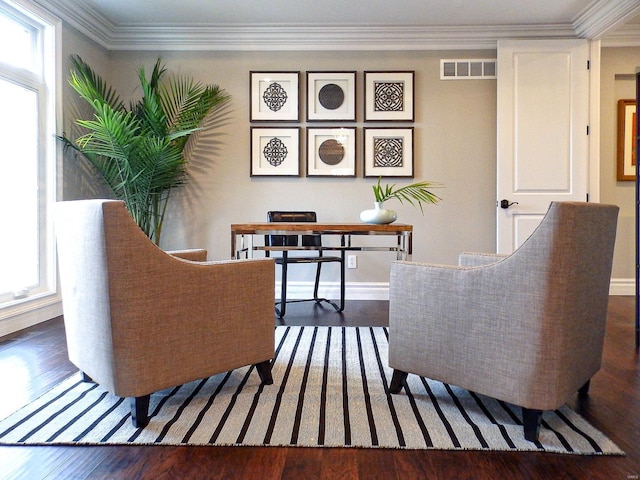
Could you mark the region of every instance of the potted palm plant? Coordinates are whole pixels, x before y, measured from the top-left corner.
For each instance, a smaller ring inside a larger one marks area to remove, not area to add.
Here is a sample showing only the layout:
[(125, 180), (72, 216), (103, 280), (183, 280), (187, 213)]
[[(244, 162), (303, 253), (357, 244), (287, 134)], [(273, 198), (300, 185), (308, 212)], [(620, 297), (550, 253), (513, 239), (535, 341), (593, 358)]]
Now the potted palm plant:
[(374, 205), (374, 209), (361, 212), (360, 219), (367, 223), (373, 223), (380, 224), (391, 223), (397, 219), (397, 215), (395, 211), (382, 208), (384, 202), (390, 199), (396, 199), (402, 203), (407, 202), (413, 206), (418, 205), (424, 214), (423, 203), (430, 204), (436, 204), (442, 199), (435, 194), (429, 189), (440, 187), (440, 183), (425, 181), (418, 182), (396, 188), (396, 184), (381, 186), (381, 177), (379, 177), (376, 185), (373, 186), (375, 200)]
[(159, 58), (148, 80), (143, 66), (138, 73), (142, 97), (126, 106), (115, 91), (76, 54), (70, 57), (72, 66), (68, 83), (93, 110), (93, 119), (76, 119), (76, 124), (83, 129), (83, 134), (74, 140), (63, 134), (60, 139), (66, 147), (78, 152), (92, 164), (113, 192), (115, 197), (122, 200), (138, 225), (153, 242), (159, 245), (165, 213), (172, 190), (186, 183), (188, 163), (183, 150), (193, 133), (199, 131), (205, 118), (228, 101), (230, 96), (217, 85), (206, 85), (183, 76), (165, 76), (166, 69)]

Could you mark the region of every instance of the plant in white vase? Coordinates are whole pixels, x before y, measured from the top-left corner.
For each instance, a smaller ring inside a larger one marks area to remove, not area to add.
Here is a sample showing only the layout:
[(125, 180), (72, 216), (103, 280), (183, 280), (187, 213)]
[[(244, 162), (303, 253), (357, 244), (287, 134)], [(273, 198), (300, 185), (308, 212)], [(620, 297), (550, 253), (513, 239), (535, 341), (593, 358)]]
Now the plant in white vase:
[(414, 206), (418, 205), (424, 214), (423, 204), (436, 204), (442, 199), (429, 189), (441, 187), (439, 183), (427, 181), (417, 182), (397, 188), (395, 184), (381, 186), (381, 177), (379, 177), (377, 184), (373, 186), (375, 200), (374, 209), (361, 212), (360, 219), (366, 223), (384, 224), (391, 223), (397, 219), (397, 215), (395, 211), (383, 208), (384, 202), (390, 199), (397, 199), (402, 203), (407, 202)]

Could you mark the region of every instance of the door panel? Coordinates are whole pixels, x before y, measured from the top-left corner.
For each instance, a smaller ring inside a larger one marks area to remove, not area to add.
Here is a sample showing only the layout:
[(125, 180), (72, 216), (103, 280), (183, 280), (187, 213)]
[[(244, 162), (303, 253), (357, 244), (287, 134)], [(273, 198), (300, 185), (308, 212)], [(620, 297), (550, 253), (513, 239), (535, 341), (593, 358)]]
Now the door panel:
[[(587, 65), (589, 54), (588, 42), (581, 40), (545, 41), (499, 41), (498, 46), (497, 119), (497, 252), (510, 253), (528, 237), (544, 215), (551, 201), (585, 200), (588, 186), (588, 149), (589, 75)], [(508, 200), (509, 208), (501, 208), (500, 203), (504, 199)]]

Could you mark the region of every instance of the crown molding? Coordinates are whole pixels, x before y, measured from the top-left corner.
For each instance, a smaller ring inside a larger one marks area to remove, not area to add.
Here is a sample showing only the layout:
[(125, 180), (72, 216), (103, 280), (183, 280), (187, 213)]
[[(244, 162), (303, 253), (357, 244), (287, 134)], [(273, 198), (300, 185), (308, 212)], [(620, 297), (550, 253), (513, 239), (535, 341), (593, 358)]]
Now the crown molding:
[[(435, 27), (423, 26), (341, 26), (327, 25), (301, 26), (276, 24), (260, 26), (240, 24), (230, 25), (182, 26), (135, 24), (123, 26), (114, 24), (84, 2), (74, 2), (73, 6), (59, 0), (31, 0), (85, 35), (107, 50), (118, 51), (132, 50), (225, 51), (326, 50), (330, 51), (351, 50), (460, 50), (495, 49), (499, 39), (557, 39), (594, 38), (622, 23), (640, 11), (640, 0), (612, 0), (594, 2), (572, 24), (465, 26)], [(619, 35), (617, 42), (626, 44), (633, 41), (628, 33)]]
[(498, 39), (511, 38), (576, 38), (570, 25), (534, 26), (436, 27), (389, 27), (379, 26), (363, 27), (321, 26), (305, 27), (277, 25), (260, 27), (241, 25), (231, 25), (206, 27), (134, 27), (118, 28), (105, 47), (111, 50), (321, 50), (424, 50), (496, 49)]
[(640, 0), (609, 0), (606, 2), (601, 1), (593, 3), (582, 12), (573, 23), (574, 29), (579, 37), (590, 39), (600, 39), (608, 32), (612, 32), (634, 16), (640, 13)]
[(603, 38), (601, 44), (602, 47), (636, 47), (640, 46), (640, 24), (635, 23), (635, 24), (626, 25), (617, 29)]

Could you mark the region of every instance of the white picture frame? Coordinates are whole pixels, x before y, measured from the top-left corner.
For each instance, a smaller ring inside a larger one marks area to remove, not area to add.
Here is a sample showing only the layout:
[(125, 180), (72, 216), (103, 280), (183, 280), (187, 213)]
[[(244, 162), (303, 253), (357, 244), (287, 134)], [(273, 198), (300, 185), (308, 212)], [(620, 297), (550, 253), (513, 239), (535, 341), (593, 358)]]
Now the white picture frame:
[(355, 98), (356, 94), (356, 71), (347, 72), (307, 72), (307, 121), (311, 122), (316, 121), (355, 122), (356, 118)]
[(300, 90), (300, 72), (262, 72), (250, 71), (250, 121), (300, 121), (300, 116), (299, 94)]
[(307, 176), (332, 177), (356, 177), (356, 127), (307, 127)]
[(414, 122), (414, 83), (415, 71), (399, 71), (395, 72), (379, 71), (364, 71), (364, 78), (365, 104), (364, 115), (365, 122), (388, 121), (395, 121)]
[(261, 127), (251, 127), (251, 153), (250, 176), (300, 176), (300, 127), (281, 128)]
[(413, 127), (392, 127), (388, 128), (364, 128), (364, 177), (414, 177), (414, 163), (413, 159), (414, 145), (413, 139), (414, 133)]

